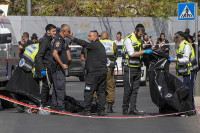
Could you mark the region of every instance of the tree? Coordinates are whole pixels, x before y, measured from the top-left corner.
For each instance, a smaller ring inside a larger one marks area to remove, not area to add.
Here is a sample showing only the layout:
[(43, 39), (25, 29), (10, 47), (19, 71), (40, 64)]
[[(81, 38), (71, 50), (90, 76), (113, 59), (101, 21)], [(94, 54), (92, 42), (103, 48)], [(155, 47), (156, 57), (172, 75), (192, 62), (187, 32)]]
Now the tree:
[[(169, 0), (134, 0), (130, 1), (124, 0), (41, 0), (32, 0), (32, 15), (35, 16), (69, 16), (102, 17), (158, 17), (167, 18), (171, 16), (177, 16), (177, 4), (179, 3), (192, 2), (198, 2), (199, 4), (199, 14), (200, 12), (200, 1), (198, 0), (173, 0), (175, 1)], [(8, 14), (11, 15), (27, 15), (26, 4), (27, 1), (23, 0), (3, 0), (3, 2), (5, 2), (9, 4), (9, 9)]]

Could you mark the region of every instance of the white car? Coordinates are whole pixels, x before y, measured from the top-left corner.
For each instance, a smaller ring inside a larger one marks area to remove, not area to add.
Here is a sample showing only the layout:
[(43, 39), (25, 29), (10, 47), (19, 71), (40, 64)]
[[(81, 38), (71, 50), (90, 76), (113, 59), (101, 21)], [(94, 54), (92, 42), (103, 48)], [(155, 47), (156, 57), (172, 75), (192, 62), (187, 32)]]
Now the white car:
[[(122, 45), (118, 45), (118, 51), (119, 53), (118, 58), (117, 58), (115, 67), (114, 72), (114, 76), (116, 80), (116, 83), (123, 83), (123, 75), (124, 71), (123, 73), (122, 58), (122, 53), (123, 53), (122, 49)], [(142, 86), (146, 86), (146, 72), (147, 72), (146, 67), (143, 62), (143, 65), (141, 69), (141, 74), (140, 85)]]

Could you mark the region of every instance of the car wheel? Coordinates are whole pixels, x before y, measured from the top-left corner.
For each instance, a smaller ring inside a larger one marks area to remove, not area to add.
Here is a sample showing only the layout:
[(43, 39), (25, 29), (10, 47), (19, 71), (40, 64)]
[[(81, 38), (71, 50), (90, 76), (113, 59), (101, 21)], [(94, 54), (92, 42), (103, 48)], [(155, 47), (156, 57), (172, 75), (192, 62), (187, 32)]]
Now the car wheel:
[(141, 87), (142, 86), (146, 86), (146, 80), (142, 82), (140, 82)]
[(85, 76), (83, 75), (79, 77), (79, 79), (81, 82), (85, 81)]

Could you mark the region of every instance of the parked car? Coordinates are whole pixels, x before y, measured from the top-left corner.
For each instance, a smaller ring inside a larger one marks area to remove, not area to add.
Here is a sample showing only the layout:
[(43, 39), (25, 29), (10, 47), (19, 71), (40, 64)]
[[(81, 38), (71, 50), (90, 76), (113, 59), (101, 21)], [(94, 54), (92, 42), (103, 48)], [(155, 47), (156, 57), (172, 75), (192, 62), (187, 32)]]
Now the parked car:
[(74, 76), (79, 77), (80, 82), (81, 81), (84, 81), (85, 79), (85, 62), (83, 61), (81, 61), (81, 55), (82, 47), (78, 45), (74, 44), (70, 45), (69, 46), (72, 58), (72, 61), (68, 69), (66, 70), (68, 74), (67, 76), (69, 77), (70, 76)]
[[(118, 48), (119, 55), (116, 61), (116, 63), (114, 71), (114, 76), (116, 80), (116, 83), (123, 83), (123, 78), (124, 70), (122, 64), (122, 53), (123, 53), (122, 49), (122, 45), (119, 45), (117, 46)], [(146, 71), (147, 73), (146, 66), (145, 67), (144, 62), (141, 69), (141, 74), (140, 85), (142, 86), (146, 86)]]

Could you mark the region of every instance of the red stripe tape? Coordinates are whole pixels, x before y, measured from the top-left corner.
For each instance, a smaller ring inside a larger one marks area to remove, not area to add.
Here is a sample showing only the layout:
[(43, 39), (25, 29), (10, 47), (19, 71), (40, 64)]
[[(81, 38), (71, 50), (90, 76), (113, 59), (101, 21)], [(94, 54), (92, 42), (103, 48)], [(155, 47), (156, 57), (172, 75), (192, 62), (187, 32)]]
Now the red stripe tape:
[[(181, 112), (175, 113), (165, 114), (155, 115), (141, 116), (137, 116), (121, 117), (113, 117), (97, 116), (89, 116), (74, 114), (72, 113), (62, 112), (54, 110), (42, 108), (32, 105), (21, 102), (5, 96), (1, 95), (0, 94), (0, 99), (1, 99), (14, 103), (24, 106), (36, 109), (38, 109), (42, 110), (56, 113), (61, 114), (67, 115), (70, 116), (76, 116), (80, 117), (93, 118), (100, 118), (115, 119), (126, 119), (141, 118), (153, 118), (158, 117), (169, 116), (176, 115), (189, 112), (191, 111)], [(198, 108), (194, 110), (192, 110), (190, 111), (200, 110), (200, 108)]]

